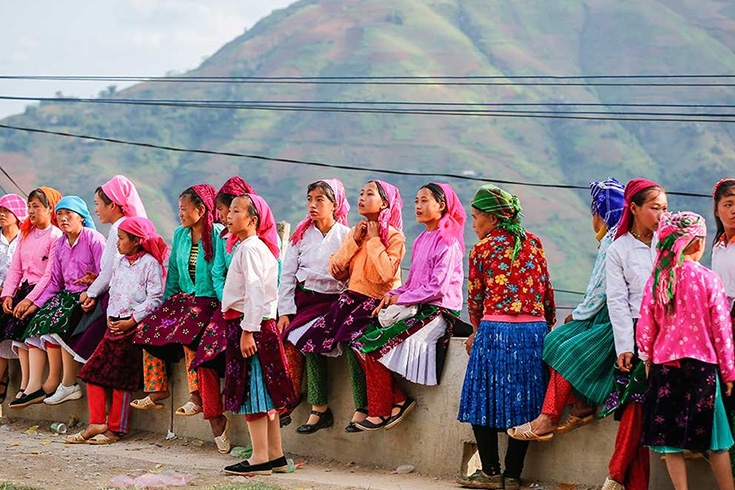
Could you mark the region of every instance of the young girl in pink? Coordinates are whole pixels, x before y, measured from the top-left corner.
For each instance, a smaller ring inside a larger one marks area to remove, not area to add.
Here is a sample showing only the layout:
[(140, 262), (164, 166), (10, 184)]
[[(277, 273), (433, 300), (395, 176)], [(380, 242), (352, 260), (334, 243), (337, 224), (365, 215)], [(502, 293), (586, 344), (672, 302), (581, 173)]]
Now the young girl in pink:
[(245, 416), (254, 453), (249, 459), (225, 468), (226, 473), (239, 475), (262, 474), (287, 471), (288, 464), (283, 454), (278, 411), (290, 403), (294, 396), (284, 363), (284, 355), (276, 323), (279, 249), (275, 221), (267, 203), (256, 194), (241, 195), (233, 201), (227, 217), (228, 231), (240, 239), (228, 271), (223, 293), (222, 310), (228, 320), (225, 383), (225, 401), (227, 410)]
[(721, 280), (714, 272), (699, 264), (705, 249), (706, 229), (704, 219), (695, 213), (682, 212), (663, 215), (658, 228), (658, 251), (653, 274), (646, 284), (636, 334), (639, 356), (649, 369), (647, 389), (644, 400), (642, 442), (656, 452), (666, 454), (667, 469), (676, 490), (686, 490), (688, 486), (684, 450), (701, 453), (709, 452), (709, 459), (720, 490), (734, 490), (728, 449), (734, 444), (724, 407), (718, 373), (723, 378), (725, 395), (730, 397), (735, 379), (735, 354), (733, 350), (733, 336), (726, 293)]
[[(131, 341), (137, 325), (162, 303), (163, 293), (163, 268), (169, 248), (156, 232), (152, 222), (142, 217), (128, 217), (117, 224), (117, 249), (120, 256), (113, 259), (112, 276), (109, 282), (109, 301), (106, 313), (108, 330), (92, 356), (77, 376), (87, 383), (87, 394), (90, 419), (88, 427), (82, 432), (66, 437), (66, 441), (72, 443), (107, 444), (115, 442), (129, 431), (130, 402), (134, 391), (138, 389), (142, 376), (142, 350)], [(106, 408), (108, 388), (113, 392), (109, 413)]]

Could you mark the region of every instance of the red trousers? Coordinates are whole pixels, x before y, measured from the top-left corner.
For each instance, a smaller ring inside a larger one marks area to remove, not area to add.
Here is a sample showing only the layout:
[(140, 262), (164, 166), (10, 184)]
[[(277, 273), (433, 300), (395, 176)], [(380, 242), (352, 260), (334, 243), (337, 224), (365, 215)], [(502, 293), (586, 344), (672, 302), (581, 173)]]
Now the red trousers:
[(202, 400), (203, 416), (204, 420), (210, 420), (218, 418), (222, 416), (224, 411), (220, 386), (220, 378), (216, 370), (210, 368), (200, 367), (197, 368), (199, 393)]
[(401, 403), (405, 401), (407, 397), (403, 390), (395, 380), (393, 373), (378, 361), (369, 356), (362, 357), (362, 353), (357, 353), (357, 357), (362, 365), (365, 375), (367, 388), (368, 410), (369, 416), (390, 417), (393, 406)]
[(95, 384), (87, 383), (87, 392), (88, 406), (90, 414), (90, 424), (106, 424), (109, 430), (120, 435), (126, 435), (129, 431), (129, 421), (131, 408), (130, 403), (132, 399), (133, 392), (124, 391), (116, 389), (112, 389), (112, 400), (108, 416), (106, 408), (107, 400), (107, 391), (105, 388)]
[(643, 425), (642, 406), (636, 403), (630, 403), (623, 407), (623, 412), (616, 438), (614, 453), (609, 463), (609, 470), (610, 478), (624, 485), (626, 490), (648, 490), (650, 468), (649, 449), (640, 445)]
[(547, 389), (541, 413), (547, 415), (557, 424), (560, 419), (565, 406), (580, 402), (572, 393), (572, 385), (556, 371), (550, 368), (550, 380)]
[(295, 400), (291, 406), (287, 407), (286, 413), (290, 413), (300, 404), (302, 392), (302, 383), (305, 359), (303, 354), (290, 342), (284, 340), (283, 345), (286, 363), (286, 369), (289, 375), (293, 387), (293, 391), (296, 396)]

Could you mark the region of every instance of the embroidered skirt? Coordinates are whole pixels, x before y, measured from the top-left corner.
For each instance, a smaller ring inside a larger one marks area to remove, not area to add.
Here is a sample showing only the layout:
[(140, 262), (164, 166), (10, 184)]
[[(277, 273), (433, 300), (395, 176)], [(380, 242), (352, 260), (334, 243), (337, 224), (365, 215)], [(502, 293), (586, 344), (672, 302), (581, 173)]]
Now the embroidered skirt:
[(139, 326), (134, 337), (134, 342), (140, 345), (153, 356), (169, 361), (177, 361), (183, 356), (182, 345), (196, 350), (202, 332), (210, 321), (214, 313), (219, 310), (220, 305), (216, 298), (206, 297), (196, 297), (192, 294), (188, 294), (179, 292), (173, 295), (143, 321)]
[[(718, 373), (717, 366), (692, 359), (683, 359), (678, 362), (664, 365), (655, 364), (651, 366), (648, 378), (648, 386), (645, 396), (643, 414), (643, 434), (642, 443), (664, 452), (671, 452), (673, 448), (698, 452), (705, 452), (709, 450), (726, 450), (734, 444), (725, 416), (722, 423), (715, 429), (716, 412), (724, 412), (721, 395), (717, 398), (718, 390)], [(721, 408), (716, 411), (716, 404)]]
[(458, 421), (500, 429), (505, 429), (534, 419), (540, 414), (548, 380), (548, 371), (542, 359), (543, 342), (548, 329), (546, 321), (516, 323), (481, 321), (474, 339), (461, 394)]
[(107, 330), (103, 338), (87, 362), (82, 368), (78, 375), (81, 380), (104, 387), (126, 391), (137, 391), (141, 383), (143, 370), (142, 357), (142, 349), (133, 343), (133, 338), (136, 332), (136, 327), (120, 335), (114, 334)]
[(311, 322), (321, 316), (325, 315), (331, 306), (337, 302), (340, 296), (339, 294), (328, 294), (320, 293), (308, 290), (299, 285), (296, 289), (294, 298), (296, 306), (296, 313), (286, 329), (281, 334), (283, 339), (287, 339), (291, 332)]
[(227, 342), (227, 321), (225, 320), (221, 309), (217, 309), (212, 315), (201, 336), (194, 359), (191, 364), (191, 368), (204, 367), (215, 369), (221, 374), (224, 372), (225, 358), (225, 354)]
[[(22, 320), (10, 315), (5, 314), (0, 308), (0, 341), (8, 340), (15, 341), (21, 341), (26, 330), (29, 324), (36, 314), (30, 315)], [(23, 300), (33, 289), (36, 285), (23, 282), (13, 297), (13, 306), (15, 306)]]
[(556, 328), (547, 335), (544, 343), (543, 360), (572, 385), (575, 390), (589, 401), (591, 405), (600, 405), (604, 403), (611, 391), (614, 379), (614, 367), (616, 360), (613, 332), (607, 308), (603, 307), (595, 316), (587, 320), (569, 322)]
[(107, 308), (109, 297), (105, 293), (99, 300), (94, 310), (89, 312), (84, 312), (72, 331), (66, 334), (48, 334), (41, 336), (42, 340), (47, 340), (60, 345), (72, 355), (76, 361), (84, 364), (91, 356), (104, 336), (107, 329), (107, 320), (105, 312)]
[[(256, 400), (251, 399), (252, 393), (263, 393), (257, 386), (252, 386), (253, 378), (262, 379), (262, 383), (266, 390), (273, 406), (268, 409), (285, 407), (292, 403), (294, 399), (293, 388), (285, 367), (284, 353), (275, 320), (264, 320), (261, 324), (261, 331), (252, 333), (257, 347), (257, 356), (247, 359), (242, 356), (240, 349), (240, 339), (242, 332), (240, 325), (240, 319), (227, 320), (227, 338), (225, 380), (225, 409), (237, 413), (257, 407), (261, 408), (268, 403), (262, 404)], [(257, 367), (253, 366), (253, 358), (257, 358)], [(258, 375), (258, 369), (263, 373)]]
[(36, 314), (29, 324), (22, 336), (23, 341), (24, 340), (50, 334), (65, 334), (70, 333), (74, 329), (81, 318), (83, 313), (79, 300), (80, 293), (74, 293), (64, 290), (51, 298)]
[(359, 337), (367, 326), (374, 320), (372, 313), (377, 306), (380, 300), (353, 291), (347, 290), (340, 295), (336, 303), (332, 304), (324, 316), (319, 317), (297, 342), (296, 346), (301, 352), (328, 353), (333, 351), (340, 342), (351, 342)]

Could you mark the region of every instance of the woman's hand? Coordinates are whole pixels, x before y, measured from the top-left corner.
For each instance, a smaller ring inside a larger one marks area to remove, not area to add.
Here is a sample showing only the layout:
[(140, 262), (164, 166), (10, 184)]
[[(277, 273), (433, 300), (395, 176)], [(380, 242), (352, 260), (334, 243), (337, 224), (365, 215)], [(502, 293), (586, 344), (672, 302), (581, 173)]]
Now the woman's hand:
[(98, 275), (91, 271), (87, 271), (85, 275), (81, 278), (75, 280), (74, 283), (77, 284), (87, 285), (88, 286), (92, 284), (97, 277), (97, 276)]
[(355, 230), (353, 234), (353, 238), (357, 246), (361, 246), (367, 235), (368, 225), (368, 221), (364, 220), (355, 225)]
[(373, 317), (377, 316), (382, 309), (388, 306), (392, 305), (397, 304), (400, 295), (394, 295), (386, 294), (381, 300), (377, 307), (373, 310), (372, 315)]
[(465, 342), (465, 346), (468, 356), (471, 352), (476, 332), (473, 332), (467, 339)]
[(367, 223), (367, 234), (368, 238), (379, 238), (380, 234), (380, 230), (379, 223), (376, 221), (370, 221), (368, 222)]
[(349, 278), (349, 273), (347, 269), (340, 264), (334, 263), (330, 263), (329, 268), (330, 275), (331, 275), (338, 281), (346, 282)]
[(10, 296), (6, 296), (8, 297), (3, 298), (2, 307), (3, 308), (3, 312), (8, 315), (12, 315), (13, 313), (13, 298)]
[(244, 358), (249, 358), (256, 354), (257, 350), (257, 347), (254, 341), (253, 333), (248, 331), (242, 331), (240, 342), (240, 347), (241, 353)]
[(573, 321), (573, 316), (574, 315), (570, 314), (565, 318), (564, 324), (569, 323), (572, 321)]
[(280, 316), (277, 323), (277, 327), (279, 332), (283, 332), (289, 325), (290, 323), (290, 319), (288, 315), (284, 315)]
[(108, 320), (108, 329), (114, 334), (119, 335), (124, 333), (135, 327), (137, 323), (132, 317), (125, 320)]
[(632, 361), (634, 356), (632, 352), (624, 352), (618, 356), (617, 363), (618, 368), (623, 372), (626, 373), (630, 372), (632, 365)]
[(97, 303), (97, 298), (90, 298), (85, 291), (81, 293), (79, 300), (82, 310), (86, 312), (93, 310)]
[(726, 382), (725, 385), (725, 396), (731, 396), (733, 388), (733, 382)]
[(13, 315), (17, 318), (21, 320), (34, 313), (39, 309), (33, 302), (28, 299), (24, 299), (17, 304), (13, 310)]

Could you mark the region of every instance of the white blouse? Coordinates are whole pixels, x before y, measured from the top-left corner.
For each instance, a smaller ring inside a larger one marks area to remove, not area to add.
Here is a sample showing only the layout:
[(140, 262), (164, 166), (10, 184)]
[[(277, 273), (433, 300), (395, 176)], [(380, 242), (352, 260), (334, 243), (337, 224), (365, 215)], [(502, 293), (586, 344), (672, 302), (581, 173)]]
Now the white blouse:
[(164, 285), (162, 275), (162, 268), (152, 255), (146, 253), (131, 264), (127, 258), (120, 256), (114, 260), (112, 267), (113, 272), (109, 285), (109, 301), (107, 311), (109, 317), (123, 318), (132, 316), (136, 322), (141, 322), (161, 305), (163, 301), (163, 293)]
[(20, 232), (10, 243), (0, 230), (0, 285), (3, 284), (7, 275), (13, 255), (20, 240)]
[(722, 280), (724, 284), (730, 307), (731, 309), (735, 303), (735, 238), (728, 243), (722, 240), (713, 246), (712, 257), (712, 270), (718, 274)]
[(100, 272), (98, 276), (88, 289), (86, 294), (91, 298), (97, 298), (108, 289), (112, 277), (114, 264), (123, 256), (117, 250), (118, 237), (117, 233), (120, 225), (124, 219), (124, 217), (114, 222), (111, 226), (108, 234), (108, 238), (100, 260)]
[(256, 332), (260, 331), (262, 319), (275, 319), (278, 299), (278, 262), (268, 247), (256, 236), (251, 236), (239, 244), (234, 252), (230, 266), (228, 270), (222, 296), (222, 312), (232, 309), (243, 314), (241, 328), (246, 331)]
[(302, 283), (305, 288), (318, 293), (327, 294), (338, 294), (346, 290), (346, 284), (333, 278), (329, 272), (329, 257), (338, 250), (341, 243), (349, 232), (351, 228), (336, 222), (325, 236), (314, 226), (307, 228), (301, 241), (294, 246), (289, 246), (283, 264), (279, 292), (278, 315), (291, 315), (296, 314), (296, 307), (294, 299), (297, 284)]
[(635, 339), (634, 330), (634, 319), (639, 318), (644, 287), (652, 272), (655, 261), (657, 238), (655, 233), (650, 247), (633, 237), (630, 233), (626, 233), (613, 242), (608, 249), (606, 260), (606, 284), (607, 304), (614, 334), (616, 352), (618, 356), (623, 353), (634, 352)]

